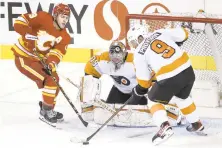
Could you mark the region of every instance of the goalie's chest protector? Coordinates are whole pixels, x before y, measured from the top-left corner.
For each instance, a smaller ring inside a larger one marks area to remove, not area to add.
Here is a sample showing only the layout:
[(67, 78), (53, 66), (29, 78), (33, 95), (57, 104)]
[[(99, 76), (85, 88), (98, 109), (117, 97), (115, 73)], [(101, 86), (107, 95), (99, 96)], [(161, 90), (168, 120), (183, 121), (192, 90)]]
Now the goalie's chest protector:
[[(121, 92), (126, 93), (131, 93), (132, 89), (137, 85), (136, 76), (134, 66), (132, 61), (133, 61), (133, 59), (131, 60), (127, 59), (125, 63), (119, 68), (121, 69), (115, 70), (114, 64), (113, 64), (109, 61), (108, 63), (107, 61), (99, 62), (99, 66), (102, 73), (105, 74), (109, 75), (113, 78), (114, 82), (114, 84)], [(132, 55), (131, 56), (132, 58)]]

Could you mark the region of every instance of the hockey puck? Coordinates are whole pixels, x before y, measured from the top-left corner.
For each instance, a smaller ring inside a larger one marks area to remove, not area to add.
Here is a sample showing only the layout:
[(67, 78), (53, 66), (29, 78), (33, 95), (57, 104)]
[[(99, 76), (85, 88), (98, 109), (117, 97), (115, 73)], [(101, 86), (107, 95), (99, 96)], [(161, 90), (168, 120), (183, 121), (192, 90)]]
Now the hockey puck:
[(83, 144), (84, 145), (88, 145), (90, 143), (88, 141), (84, 141)]

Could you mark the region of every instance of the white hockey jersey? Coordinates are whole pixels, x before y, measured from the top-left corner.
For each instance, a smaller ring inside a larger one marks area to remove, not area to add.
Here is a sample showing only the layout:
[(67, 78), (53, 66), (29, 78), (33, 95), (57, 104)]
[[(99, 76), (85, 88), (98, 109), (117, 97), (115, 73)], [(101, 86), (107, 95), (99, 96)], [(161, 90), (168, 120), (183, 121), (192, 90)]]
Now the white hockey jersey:
[(145, 41), (140, 44), (139, 45), (135, 51), (134, 56), (134, 63), (136, 70), (136, 76), (140, 85), (141, 86), (145, 88), (149, 88), (151, 83), (150, 78), (151, 80), (152, 76), (151, 72), (154, 71), (156, 75), (155, 74), (157, 81), (158, 81), (172, 77), (178, 74), (184, 70), (191, 66), (191, 63), (187, 54), (187, 53), (182, 50), (175, 42), (181, 42), (187, 39), (188, 37), (188, 32), (183, 28), (176, 28), (172, 29), (161, 29), (156, 31), (143, 40)]
[(91, 58), (92, 59), (88, 62), (87, 63), (85, 67), (85, 73), (93, 76), (99, 78), (102, 76), (100, 75), (106, 74), (112, 77), (114, 81), (114, 84), (121, 92), (126, 93), (131, 93), (133, 88), (137, 85), (135, 70), (133, 63), (133, 53), (128, 53), (124, 64), (117, 70), (115, 70), (115, 67), (110, 60), (108, 51), (107, 51), (105, 52), (104, 52)]

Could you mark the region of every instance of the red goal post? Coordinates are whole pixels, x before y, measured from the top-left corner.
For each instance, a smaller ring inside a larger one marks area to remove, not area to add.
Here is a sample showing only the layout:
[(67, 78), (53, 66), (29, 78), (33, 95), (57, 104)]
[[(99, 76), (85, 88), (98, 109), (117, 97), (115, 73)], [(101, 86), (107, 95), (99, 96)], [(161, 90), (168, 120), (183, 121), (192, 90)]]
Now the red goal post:
[[(125, 36), (130, 27), (137, 23), (147, 26), (149, 32), (152, 32), (158, 29), (165, 28), (174, 28), (180, 26), (184, 23), (190, 24), (197, 23), (205, 23), (205, 30), (199, 33), (195, 32), (189, 33), (190, 35), (187, 41), (183, 44), (181, 48), (186, 51), (189, 55), (193, 66), (195, 71), (197, 82), (194, 87), (194, 89), (203, 90), (199, 92), (202, 93), (201, 97), (207, 97), (212, 98), (212, 93), (214, 93), (214, 97), (213, 101), (207, 103), (200, 106), (208, 106), (210, 103), (210, 106), (219, 106), (219, 100), (222, 90), (222, 83), (221, 85), (222, 79), (222, 15), (216, 15), (204, 13), (188, 13), (166, 13), (162, 14), (158, 13), (152, 13), (148, 14), (131, 14), (127, 15), (125, 19), (126, 29)], [(203, 93), (204, 90), (208, 92), (211, 96)], [(125, 38), (127, 48), (129, 48), (127, 41)], [(196, 94), (195, 90), (192, 94)], [(215, 87), (215, 90), (211, 89)]]

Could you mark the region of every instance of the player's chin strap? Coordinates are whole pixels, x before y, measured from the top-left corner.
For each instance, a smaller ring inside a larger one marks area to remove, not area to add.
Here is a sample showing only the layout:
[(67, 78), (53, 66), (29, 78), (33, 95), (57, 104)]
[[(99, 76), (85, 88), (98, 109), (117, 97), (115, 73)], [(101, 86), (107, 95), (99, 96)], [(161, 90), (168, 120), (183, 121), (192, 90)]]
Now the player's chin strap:
[(55, 17), (57, 18), (58, 17), (58, 14), (55, 15), (57, 16), (53, 17), (53, 19), (54, 21), (61, 31), (62, 29), (58, 23), (57, 19), (56, 20)]
[(58, 23), (57, 19), (56, 21), (55, 19), (54, 21), (59, 28), (61, 31), (62, 29)]

